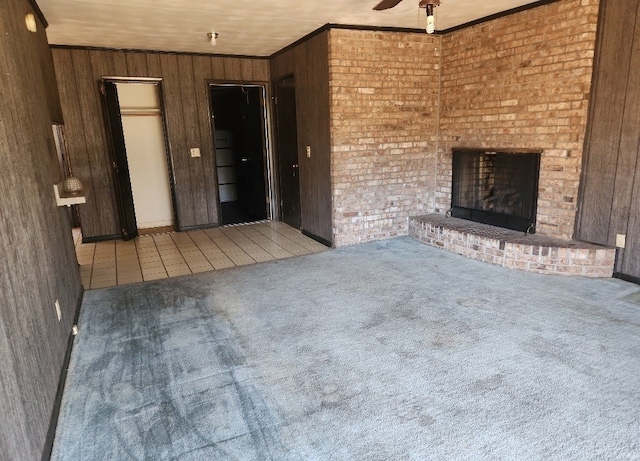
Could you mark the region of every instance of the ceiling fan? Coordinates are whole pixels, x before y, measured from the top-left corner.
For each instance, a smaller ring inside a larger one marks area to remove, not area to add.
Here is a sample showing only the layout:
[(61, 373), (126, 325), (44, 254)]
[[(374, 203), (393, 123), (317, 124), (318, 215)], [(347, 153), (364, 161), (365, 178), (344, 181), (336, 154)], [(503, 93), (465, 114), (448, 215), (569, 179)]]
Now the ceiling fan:
[[(439, 6), (442, 0), (419, 0), (419, 8), (426, 8), (427, 22), (427, 27), (426, 29), (427, 33), (431, 34), (435, 32), (435, 26), (434, 7)], [(398, 5), (402, 0), (381, 0), (373, 9), (378, 11), (392, 8)]]

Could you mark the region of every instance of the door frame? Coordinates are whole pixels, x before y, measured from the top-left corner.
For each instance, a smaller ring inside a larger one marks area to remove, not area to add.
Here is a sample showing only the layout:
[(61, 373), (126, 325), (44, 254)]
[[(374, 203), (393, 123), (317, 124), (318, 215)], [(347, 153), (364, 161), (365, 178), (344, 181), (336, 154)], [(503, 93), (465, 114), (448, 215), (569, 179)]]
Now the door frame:
[[(106, 82), (117, 84), (118, 83), (153, 84), (157, 87), (161, 116), (166, 159), (169, 177), (169, 183), (171, 198), (173, 219), (175, 230), (180, 229), (178, 210), (177, 205), (176, 186), (173, 157), (171, 150), (168, 134), (168, 125), (166, 113), (166, 106), (162, 78), (144, 77), (129, 77), (103, 76), (99, 83), (101, 85)], [(107, 128), (107, 137), (109, 138), (110, 154), (111, 167), (116, 162), (111, 131)], [(113, 184), (116, 194), (119, 194), (119, 185), (115, 174), (112, 174)], [(123, 210), (118, 202), (119, 219), (122, 219)], [(108, 127), (109, 121), (105, 119), (105, 123)], [(110, 172), (114, 173), (113, 168)], [(128, 167), (127, 174), (129, 174)]]
[[(273, 141), (271, 133), (273, 133), (272, 114), (270, 104), (266, 103), (272, 98), (270, 91), (269, 82), (257, 81), (243, 81), (212, 79), (206, 79), (206, 86), (207, 90), (209, 121), (213, 150), (213, 156), (216, 186), (220, 186), (217, 174), (217, 166), (215, 136), (215, 128), (214, 109), (212, 105), (211, 91), (213, 87), (228, 87), (233, 88), (252, 87), (256, 87), (262, 90), (260, 101), (260, 106), (262, 114), (262, 121), (261, 125), (263, 144), (264, 165), (265, 185), (266, 189), (265, 194), (267, 202), (267, 220), (275, 220), (279, 219), (279, 211), (276, 206), (276, 189), (274, 186), (276, 178), (275, 171), (275, 165), (273, 155)], [(217, 199), (218, 203), (218, 222), (222, 224), (222, 208), (218, 189)]]

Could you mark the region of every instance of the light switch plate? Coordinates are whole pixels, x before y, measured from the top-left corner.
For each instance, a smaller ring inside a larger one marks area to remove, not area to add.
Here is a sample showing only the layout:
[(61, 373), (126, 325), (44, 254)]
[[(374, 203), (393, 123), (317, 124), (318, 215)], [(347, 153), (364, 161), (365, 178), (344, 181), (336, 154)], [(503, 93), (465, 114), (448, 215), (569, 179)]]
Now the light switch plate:
[(616, 237), (616, 247), (621, 248), (625, 248), (626, 244), (626, 234), (617, 234)]
[(192, 158), (197, 158), (201, 157), (200, 149), (198, 148), (192, 148), (191, 147), (190, 152)]

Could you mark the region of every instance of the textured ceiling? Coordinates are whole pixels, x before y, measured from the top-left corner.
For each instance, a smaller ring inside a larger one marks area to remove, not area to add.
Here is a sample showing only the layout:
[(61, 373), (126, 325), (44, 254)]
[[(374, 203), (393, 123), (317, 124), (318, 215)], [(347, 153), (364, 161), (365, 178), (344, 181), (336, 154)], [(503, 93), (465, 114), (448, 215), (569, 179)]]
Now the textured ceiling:
[[(410, 28), (425, 28), (424, 10), (418, 8), (419, 0), (405, 0), (393, 9), (378, 12), (371, 10), (378, 0), (270, 0), (259, 2), (252, 0), (37, 0), (49, 24), (47, 32), (50, 44), (93, 46), (100, 47), (264, 56), (270, 55), (309, 33), (328, 23), (352, 25), (387, 26)], [(536, 2), (531, 0), (442, 0), (442, 5), (436, 9), (437, 28), (441, 30), (520, 6)], [(206, 35), (211, 31), (219, 32), (217, 46), (212, 47)]]

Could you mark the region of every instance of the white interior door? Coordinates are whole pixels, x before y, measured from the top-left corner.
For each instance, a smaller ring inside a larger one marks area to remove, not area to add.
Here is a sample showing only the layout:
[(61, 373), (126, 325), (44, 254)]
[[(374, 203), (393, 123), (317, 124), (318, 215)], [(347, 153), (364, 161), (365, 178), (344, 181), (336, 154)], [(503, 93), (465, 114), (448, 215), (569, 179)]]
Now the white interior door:
[(162, 115), (157, 84), (151, 83), (117, 83), (117, 87), (132, 191), (137, 224), (139, 229), (170, 226), (174, 225), (171, 191), (164, 136)]

